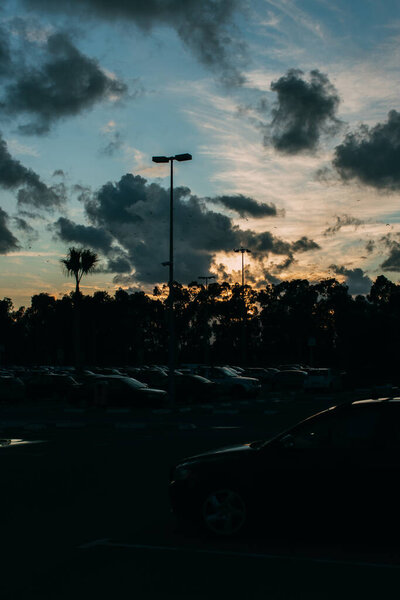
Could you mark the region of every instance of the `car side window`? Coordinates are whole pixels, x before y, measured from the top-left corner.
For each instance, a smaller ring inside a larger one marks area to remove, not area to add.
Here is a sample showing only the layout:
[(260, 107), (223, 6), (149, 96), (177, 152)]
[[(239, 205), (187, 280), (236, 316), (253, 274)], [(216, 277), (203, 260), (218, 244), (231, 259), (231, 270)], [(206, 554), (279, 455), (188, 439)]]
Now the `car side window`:
[(381, 419), (376, 410), (363, 408), (350, 410), (335, 414), (327, 414), (322, 418), (312, 419), (289, 433), (286, 443), (283, 437), (282, 441), (287, 447), (302, 448), (360, 449), (373, 449), (382, 447), (385, 441), (385, 433), (381, 425)]
[(331, 442), (332, 419), (324, 418), (317, 419), (313, 419), (303, 424), (282, 438), (282, 443), (287, 447), (292, 447), (297, 449), (310, 448), (322, 448), (330, 446)]
[(375, 449), (381, 446), (384, 440), (384, 431), (382, 431), (380, 414), (376, 410), (360, 409), (355, 408), (342, 416), (336, 423), (332, 430), (332, 446), (336, 448), (355, 449)]

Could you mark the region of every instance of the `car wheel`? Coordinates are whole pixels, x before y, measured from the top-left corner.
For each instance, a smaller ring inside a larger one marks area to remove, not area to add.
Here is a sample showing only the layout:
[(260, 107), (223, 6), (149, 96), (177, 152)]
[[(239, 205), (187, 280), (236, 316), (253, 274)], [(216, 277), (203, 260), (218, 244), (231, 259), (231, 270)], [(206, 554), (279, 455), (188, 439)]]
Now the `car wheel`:
[(244, 530), (248, 519), (247, 511), (245, 502), (242, 496), (239, 492), (232, 489), (219, 489), (211, 491), (207, 494), (203, 502), (202, 509), (202, 515), (203, 523), (207, 531), (215, 535), (227, 537), (236, 535)]

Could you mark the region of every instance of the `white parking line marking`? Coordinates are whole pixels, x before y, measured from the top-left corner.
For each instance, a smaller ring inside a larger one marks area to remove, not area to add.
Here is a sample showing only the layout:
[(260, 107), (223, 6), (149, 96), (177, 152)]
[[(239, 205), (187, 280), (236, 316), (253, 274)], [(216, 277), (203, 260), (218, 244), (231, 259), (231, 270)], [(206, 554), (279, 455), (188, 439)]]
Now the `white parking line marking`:
[(400, 569), (400, 565), (384, 563), (376, 563), (365, 561), (350, 561), (334, 559), (292, 556), (247, 552), (224, 551), (174, 546), (163, 546), (143, 544), (137, 544), (117, 542), (113, 542), (106, 538), (97, 540), (78, 546), (78, 549), (88, 549), (100, 546), (113, 548), (132, 549), (180, 552), (190, 552), (196, 554), (209, 554), (209, 555), (245, 558), (271, 559), (278, 560), (310, 562), (326, 564), (373, 568), (379, 568)]

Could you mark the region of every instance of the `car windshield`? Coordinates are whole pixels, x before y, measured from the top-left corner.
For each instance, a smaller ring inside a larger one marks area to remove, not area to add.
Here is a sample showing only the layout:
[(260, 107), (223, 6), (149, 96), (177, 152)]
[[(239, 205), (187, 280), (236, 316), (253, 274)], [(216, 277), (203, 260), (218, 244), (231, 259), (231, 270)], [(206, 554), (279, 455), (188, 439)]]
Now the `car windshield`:
[(126, 377), (124, 378), (120, 378), (125, 382), (131, 387), (135, 389), (147, 388), (146, 387), (148, 386), (146, 384), (139, 381), (133, 378)]
[(234, 376), (235, 377), (239, 376), (238, 375), (238, 373), (232, 369), (228, 367), (221, 367), (220, 370), (226, 375), (230, 377)]

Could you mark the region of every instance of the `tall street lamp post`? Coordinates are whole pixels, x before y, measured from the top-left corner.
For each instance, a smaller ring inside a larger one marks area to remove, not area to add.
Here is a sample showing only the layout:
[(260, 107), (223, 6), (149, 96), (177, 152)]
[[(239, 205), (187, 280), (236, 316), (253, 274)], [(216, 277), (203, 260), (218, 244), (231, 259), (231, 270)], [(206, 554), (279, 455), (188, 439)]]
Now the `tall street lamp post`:
[(168, 263), (169, 269), (169, 279), (168, 281), (169, 293), (168, 301), (169, 315), (169, 398), (171, 409), (175, 404), (175, 388), (174, 381), (175, 359), (175, 334), (174, 311), (173, 282), (174, 283), (174, 244), (173, 229), (174, 225), (173, 216), (173, 164), (174, 160), (179, 162), (192, 160), (192, 154), (186, 153), (168, 157), (166, 156), (153, 156), (152, 161), (156, 163), (170, 163), (170, 212), (169, 259)]
[(238, 253), (240, 252), (242, 257), (241, 261), (242, 265), (242, 291), (241, 289), (242, 297), (242, 308), (241, 331), (241, 356), (242, 366), (245, 366), (246, 360), (246, 321), (247, 313), (244, 292), (245, 275), (244, 274), (244, 255), (246, 252), (251, 254), (251, 250), (242, 246), (233, 250)]

